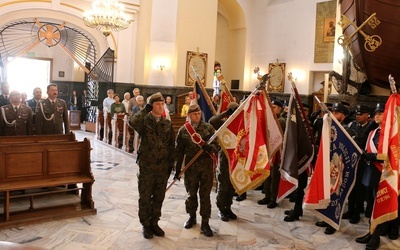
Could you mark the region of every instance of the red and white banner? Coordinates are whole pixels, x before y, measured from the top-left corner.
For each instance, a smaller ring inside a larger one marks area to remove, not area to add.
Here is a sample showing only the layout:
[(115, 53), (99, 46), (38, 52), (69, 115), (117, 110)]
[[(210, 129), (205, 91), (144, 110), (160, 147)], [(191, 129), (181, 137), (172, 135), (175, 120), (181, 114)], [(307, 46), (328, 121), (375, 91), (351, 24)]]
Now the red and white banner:
[(330, 137), (331, 119), (329, 114), (325, 114), (323, 118), (322, 136), (321, 138), (318, 155), (313, 174), (306, 192), (303, 207), (311, 209), (322, 209), (327, 207), (330, 201), (330, 174), (329, 170), (323, 166), (330, 166)]
[(399, 123), (400, 115), (400, 95), (396, 93), (397, 94), (391, 94), (385, 106), (385, 110), (383, 118), (378, 146), (378, 160), (384, 160), (381, 171), (382, 172), (380, 181), (376, 195), (373, 212), (371, 218), (370, 232), (373, 233), (377, 225), (398, 218), (398, 196), (400, 188), (399, 187), (399, 176), (398, 172), (399, 166), (399, 136), (398, 136), (400, 121)]
[(219, 114), (225, 111), (226, 111), (228, 106), (231, 101), (228, 94), (225, 90), (221, 89), (220, 96), (220, 103), (219, 108), (217, 113), (219, 113)]
[[(249, 101), (245, 103), (243, 108), (235, 118), (227, 121), (226, 128), (219, 136), (220, 144), (227, 156), (230, 166), (231, 181), (237, 193), (242, 194), (248, 190), (258, 186), (269, 176), (270, 172), (269, 164), (273, 154), (269, 152), (270, 147), (276, 152), (282, 143), (282, 133), (278, 123), (272, 114), (271, 107), (266, 91), (262, 91), (259, 95), (252, 95)], [(273, 122), (268, 121), (273, 119)]]

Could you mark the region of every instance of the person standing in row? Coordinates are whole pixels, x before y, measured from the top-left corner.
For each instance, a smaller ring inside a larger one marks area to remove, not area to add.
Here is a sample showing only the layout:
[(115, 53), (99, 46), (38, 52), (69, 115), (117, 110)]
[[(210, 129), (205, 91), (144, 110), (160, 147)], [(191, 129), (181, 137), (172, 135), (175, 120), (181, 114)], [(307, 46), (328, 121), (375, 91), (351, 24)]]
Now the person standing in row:
[(70, 99), (69, 106), (70, 104), (70, 110), (78, 110), (80, 109), (79, 104), (80, 104), (80, 100), (77, 94), (77, 91), (75, 90), (73, 90), (72, 95)]
[(202, 216), (201, 231), (208, 237), (214, 236), (209, 224), (209, 219), (211, 215), (211, 204), (210, 195), (213, 184), (213, 159), (211, 154), (218, 152), (218, 145), (214, 141), (211, 145), (206, 142), (211, 138), (215, 131), (211, 124), (201, 120), (202, 116), (202, 112), (197, 104), (189, 105), (188, 114), (189, 121), (179, 129), (176, 139), (176, 145), (175, 152), (177, 159), (175, 170), (175, 179), (179, 177), (185, 154), (185, 165), (196, 155), (199, 150), (203, 149), (204, 151), (188, 169), (185, 173), (184, 183), (188, 196), (186, 200), (186, 211), (190, 216), (184, 227), (188, 229), (192, 227), (197, 223), (196, 218), (196, 214), (198, 206), (198, 201), (197, 194), (199, 191), (200, 201), (200, 215)]
[(47, 87), (47, 92), (48, 98), (39, 102), (36, 108), (35, 124), (36, 130), (36, 135), (57, 134), (69, 134), (70, 130), (68, 118), (68, 110), (66, 102), (63, 100), (58, 98), (58, 89), (56, 84), (49, 84)]
[(9, 100), (9, 84), (6, 82), (2, 82), (1, 85), (0, 103), (0, 107), (4, 105), (6, 105), (10, 103)]
[(33, 98), (27, 101), (28, 105), (31, 109), (33, 114), (33, 125), (35, 131), (35, 125), (36, 109), (37, 105), (42, 98), (42, 92), (41, 88), (37, 87), (36, 86), (33, 90)]
[[(348, 198), (348, 211), (342, 214), (342, 219), (349, 219), (350, 224), (357, 224), (360, 220), (360, 214), (364, 209), (364, 202), (366, 195), (366, 189), (362, 182), (362, 178), (364, 171), (365, 165), (365, 161), (359, 161), (357, 167), (356, 178), (354, 186)], [(377, 123), (367, 121), (370, 114), (370, 110), (367, 106), (363, 105), (357, 105), (355, 110), (356, 116), (356, 120), (347, 125), (350, 129), (354, 131), (354, 135), (353, 138), (356, 143), (361, 149), (365, 148), (366, 143), (369, 133), (378, 126)]]
[(32, 111), (28, 105), (21, 104), (21, 94), (17, 91), (11, 91), (9, 96), (10, 104), (1, 107), (1, 114), (0, 127), (1, 135), (4, 136), (30, 135), (32, 135), (33, 128), (32, 127)]
[[(362, 156), (362, 161), (366, 162), (363, 179), (363, 184), (371, 188), (374, 202), (375, 201), (377, 194), (382, 173), (381, 169), (384, 169), (384, 162), (377, 159), (378, 151), (378, 146), (385, 108), (385, 104), (381, 103), (377, 103), (374, 112), (374, 119), (378, 126), (378, 127), (370, 132), (366, 144), (366, 149)], [(397, 218), (377, 225), (373, 233), (368, 232), (366, 235), (356, 238), (355, 242), (359, 243), (366, 244), (365, 249), (370, 250), (375, 250), (379, 248), (380, 244), (380, 236), (387, 235), (390, 240), (397, 240), (399, 236), (399, 218)], [(396, 199), (399, 203), (399, 196), (395, 197), (390, 197), (390, 199)]]
[(132, 112), (133, 107), (137, 105), (137, 102), (136, 97), (140, 95), (141, 93), (139, 88), (134, 88), (132, 92), (133, 94), (133, 95), (130, 99), (129, 101), (127, 113), (129, 114), (133, 113)]
[(139, 196), (139, 211), (138, 211), (140, 222), (143, 226), (142, 231), (143, 237), (147, 239), (153, 238), (153, 235), (162, 237), (166, 233), (159, 227), (158, 222), (161, 216), (161, 211), (162, 205), (165, 195), (168, 178), (173, 167), (174, 158), (172, 153), (174, 150), (175, 144), (174, 131), (171, 122), (162, 117), (162, 113), (164, 110), (164, 99), (161, 93), (158, 92), (150, 97), (148, 104), (141, 110), (129, 118), (129, 125), (132, 126), (139, 135), (141, 139), (140, 147), (138, 151), (137, 162), (139, 166), (138, 182)]
[(85, 123), (87, 121), (87, 117), (89, 106), (90, 108), (90, 103), (89, 98), (87, 94), (87, 90), (83, 90), (83, 93), (81, 97), (81, 122)]
[[(218, 153), (218, 160), (217, 175), (218, 187), (216, 199), (217, 206), (219, 209), (219, 216), (222, 221), (236, 220), (237, 216), (232, 212), (231, 208), (233, 196), (235, 191), (230, 180), (230, 175), (228, 159), (222, 149)], [(235, 102), (229, 103), (225, 112), (216, 115), (210, 118), (210, 123), (216, 130), (220, 128), (223, 124), (229, 117), (236, 110), (239, 105)]]

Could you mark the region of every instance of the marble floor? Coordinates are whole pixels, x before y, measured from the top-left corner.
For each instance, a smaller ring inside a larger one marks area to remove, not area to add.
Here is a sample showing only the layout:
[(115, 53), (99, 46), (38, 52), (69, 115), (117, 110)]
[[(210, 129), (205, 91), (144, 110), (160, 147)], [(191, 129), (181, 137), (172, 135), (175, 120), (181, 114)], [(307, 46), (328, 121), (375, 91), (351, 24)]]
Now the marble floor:
[[(138, 219), (138, 207), (137, 174), (138, 168), (132, 155), (121, 151), (94, 139), (94, 134), (81, 131), (75, 131), (78, 140), (89, 137), (93, 149), (91, 154), (92, 168), (96, 180), (93, 189), (93, 197), (97, 211), (96, 215), (28, 225), (0, 230), (0, 241), (6, 241), (48, 249), (63, 249), (67, 250), (92, 249), (100, 250), (105, 249), (278, 249), (364, 249), (364, 245), (356, 243), (353, 239), (367, 232), (368, 224), (367, 218), (362, 217), (361, 223), (353, 225), (344, 219), (340, 230), (332, 235), (324, 235), (323, 228), (319, 228), (313, 225), (317, 220), (309, 211), (305, 210), (304, 215), (298, 222), (283, 222), (284, 210), (290, 208), (294, 205), (287, 200), (282, 201), (276, 209), (269, 209), (264, 205), (258, 205), (256, 201), (263, 197), (260, 191), (249, 191), (246, 200), (241, 202), (233, 201), (233, 211), (239, 216), (237, 221), (222, 222), (218, 217), (218, 212), (215, 202), (215, 192), (212, 193), (212, 217), (210, 221), (210, 225), (215, 234), (210, 238), (200, 233), (200, 224), (191, 229), (184, 229), (183, 224), (188, 218), (185, 209), (184, 201), (186, 196), (183, 185), (183, 181), (177, 183), (167, 192), (159, 225), (165, 230), (165, 237), (155, 237), (149, 240), (143, 238), (141, 232), (141, 226)], [(385, 237), (381, 237), (381, 249), (400, 249), (400, 240), (390, 241)]]

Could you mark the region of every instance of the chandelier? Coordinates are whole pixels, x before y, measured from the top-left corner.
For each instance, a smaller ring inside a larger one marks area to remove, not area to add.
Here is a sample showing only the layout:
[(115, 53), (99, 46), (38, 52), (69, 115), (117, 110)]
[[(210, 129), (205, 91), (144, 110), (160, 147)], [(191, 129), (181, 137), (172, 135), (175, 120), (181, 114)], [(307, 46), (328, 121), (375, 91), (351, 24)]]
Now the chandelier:
[(124, 13), (124, 6), (116, 0), (95, 0), (92, 4), (92, 8), (89, 10), (84, 12), (83, 17), (83, 21), (85, 25), (91, 28), (95, 28), (101, 31), (105, 37), (110, 35), (111, 31), (117, 31), (122, 30), (128, 28), (130, 23), (129, 16)]

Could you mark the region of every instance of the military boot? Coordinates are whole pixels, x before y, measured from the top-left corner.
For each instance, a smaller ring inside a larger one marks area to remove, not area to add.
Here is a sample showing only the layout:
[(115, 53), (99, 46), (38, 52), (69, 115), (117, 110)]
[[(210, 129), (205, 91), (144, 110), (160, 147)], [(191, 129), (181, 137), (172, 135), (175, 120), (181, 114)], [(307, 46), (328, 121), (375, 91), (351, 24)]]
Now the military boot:
[(233, 213), (233, 212), (230, 207), (227, 211), (229, 218), (229, 219), (236, 220), (237, 219), (237, 215)]
[(190, 215), (189, 220), (185, 223), (184, 227), (187, 229), (191, 228), (197, 223), (196, 219), (196, 215)]
[(155, 223), (153, 223), (153, 225), (151, 227), (153, 234), (157, 236), (162, 237), (165, 235), (165, 232), (159, 227), (157, 222)]
[(218, 214), (221, 220), (226, 222), (229, 221), (229, 216), (227, 212), (225, 211), (220, 211)]
[(201, 225), (201, 230), (205, 236), (210, 237), (214, 236), (213, 235), (213, 232), (210, 227), (209, 225), (209, 221), (208, 217), (207, 219), (205, 219), (203, 217)]
[(143, 226), (142, 231), (143, 237), (147, 239), (149, 239), (153, 238), (153, 234), (152, 229), (150, 226)]

